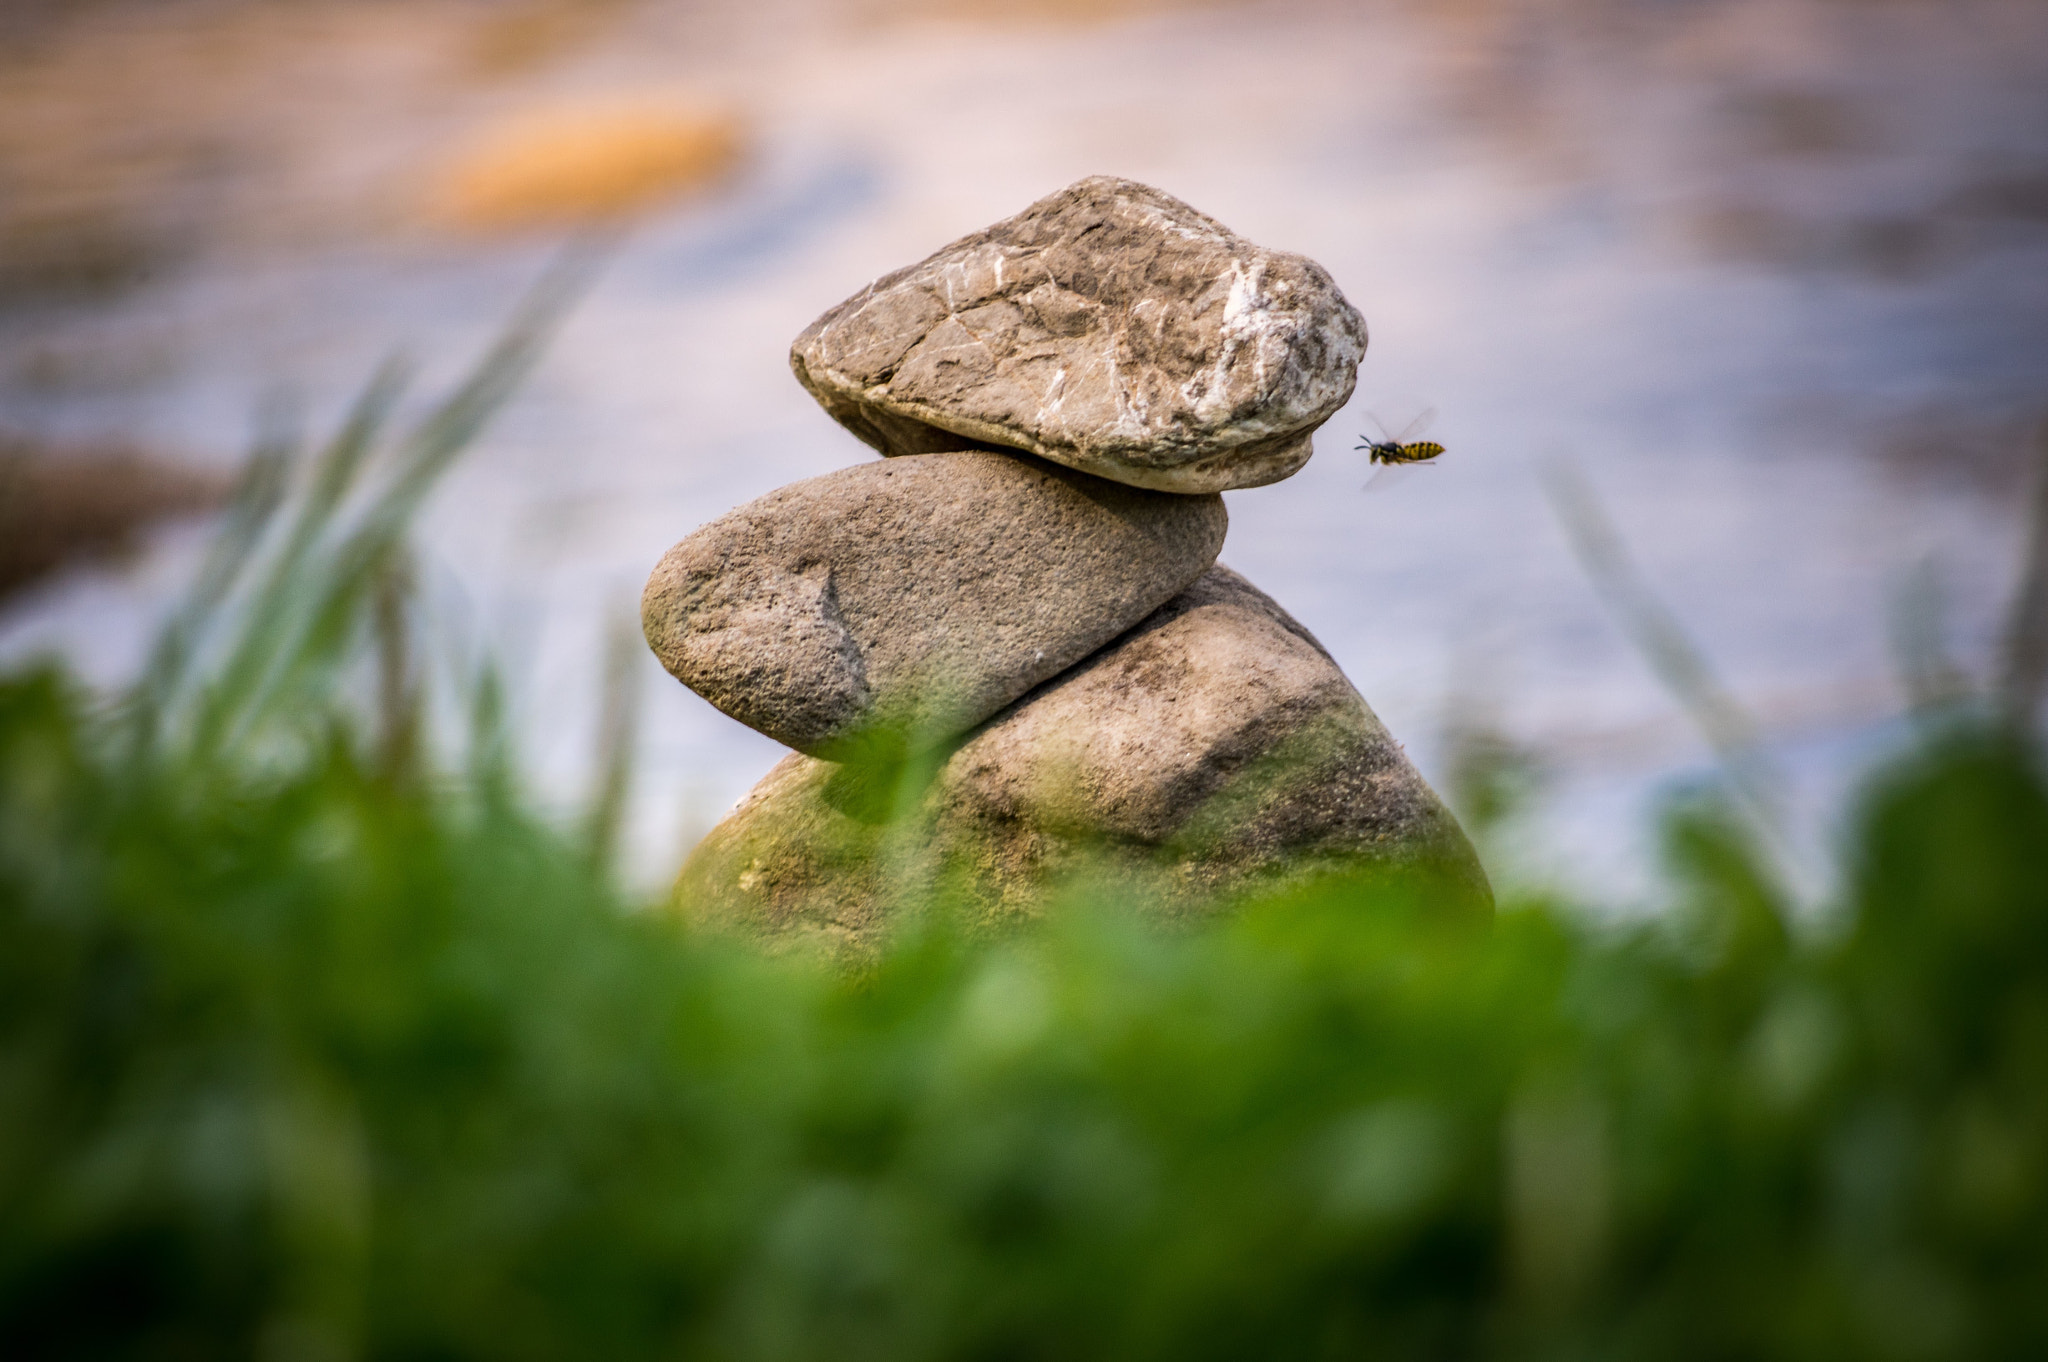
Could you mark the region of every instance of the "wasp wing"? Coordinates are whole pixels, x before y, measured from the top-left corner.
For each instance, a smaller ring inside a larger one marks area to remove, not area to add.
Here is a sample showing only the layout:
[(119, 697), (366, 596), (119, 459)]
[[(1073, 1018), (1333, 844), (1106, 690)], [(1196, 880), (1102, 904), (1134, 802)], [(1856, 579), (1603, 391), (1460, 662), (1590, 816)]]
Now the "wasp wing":
[[(1374, 433), (1363, 437), (1371, 443), (1404, 445), (1412, 442), (1429, 428), (1437, 415), (1437, 408), (1427, 407), (1416, 416), (1397, 434), (1391, 434), (1387, 425), (1376, 413), (1366, 412), (1364, 418)], [(1369, 448), (1368, 444), (1358, 446), (1362, 449)]]
[(1437, 416), (1437, 409), (1429, 406), (1414, 417), (1398, 436), (1392, 437), (1394, 443), (1404, 445), (1415, 442), (1418, 437), (1427, 431)]
[(1380, 494), (1391, 490), (1407, 480), (1427, 464), (1388, 464), (1380, 467), (1365, 483), (1363, 489), (1367, 493)]

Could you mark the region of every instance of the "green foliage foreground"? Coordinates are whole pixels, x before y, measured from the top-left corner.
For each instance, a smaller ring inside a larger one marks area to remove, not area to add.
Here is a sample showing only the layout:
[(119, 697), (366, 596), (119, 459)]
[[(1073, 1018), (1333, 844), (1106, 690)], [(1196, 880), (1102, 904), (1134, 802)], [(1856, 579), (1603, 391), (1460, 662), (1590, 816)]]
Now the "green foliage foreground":
[(394, 781), (338, 739), (261, 774), (113, 760), (76, 694), (45, 673), (0, 687), (0, 1327), (8, 1356), (524, 1357), (2025, 1356), (2048, 1344), (2048, 880), (2048, 791), (2023, 750), (1985, 735), (1956, 735), (1886, 774), (1859, 822), (1846, 929), (1823, 941), (1788, 936), (1741, 845), (1711, 816), (1674, 824), (1691, 876), (1681, 912), (1661, 926), (1597, 931), (1540, 905), (1507, 910), (1490, 931), (1433, 926), (1426, 904), (1336, 880), (1200, 933), (1150, 933), (1111, 905), (1077, 903), (1034, 932), (976, 944), (934, 927), (855, 979), (813, 960), (771, 960), (626, 911), (584, 853), (497, 793)]
[(0, 687), (0, 1322), (12, 1356), (374, 1355), (395, 1357), (1524, 1355), (2017, 1356), (2047, 1343), (2048, 793), (2024, 750), (1986, 735), (1955, 735), (1885, 775), (1859, 824), (1846, 930), (1820, 942), (1789, 936), (1742, 845), (1710, 816), (1673, 826), (1692, 873), (1683, 911), (1663, 926), (1600, 932), (1538, 905), (1509, 910), (1490, 932), (1433, 927), (1426, 904), (1335, 880), (1201, 934), (1153, 935), (1110, 905), (1077, 903), (1035, 933), (973, 944), (932, 929), (856, 979), (806, 960), (771, 961), (626, 911), (584, 853), (487, 785), (459, 793), (375, 771), (341, 737), (259, 772), (116, 759), (76, 694), (45, 672)]
[[(383, 416), (368, 407), (306, 483), (329, 508), (290, 527), (215, 680), (190, 681), (203, 610), (174, 628), (141, 695), (109, 714), (51, 670), (0, 681), (0, 1353), (8, 1357), (568, 1358), (2009, 1357), (2048, 1355), (2048, 790), (2032, 746), (1993, 726), (1954, 726), (1882, 772), (1853, 820), (1840, 903), (1821, 929), (1796, 930), (1736, 822), (1701, 804), (1671, 818), (1675, 904), (1651, 925), (1598, 929), (1559, 905), (1511, 905), (1490, 928), (1444, 925), (1425, 886), (1328, 880), (1201, 930), (1166, 934), (1085, 893), (1030, 932), (968, 939), (935, 915), (857, 977), (813, 958), (772, 958), (631, 909), (590, 847), (529, 813), (486, 739), (467, 777), (435, 776), (400, 724), (370, 738), (342, 697), (398, 552), (392, 499), (461, 437), (460, 404), (432, 417), (353, 528), (328, 526)], [(225, 594), (280, 482), (260, 475), (206, 592)], [(407, 693), (386, 641), (385, 691)]]

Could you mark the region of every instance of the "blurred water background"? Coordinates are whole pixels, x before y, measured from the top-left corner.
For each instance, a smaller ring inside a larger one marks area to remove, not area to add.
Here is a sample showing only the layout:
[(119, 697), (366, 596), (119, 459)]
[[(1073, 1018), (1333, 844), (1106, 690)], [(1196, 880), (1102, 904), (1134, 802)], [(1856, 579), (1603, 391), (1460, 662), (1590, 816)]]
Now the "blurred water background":
[[(1314, 629), (1433, 781), (1478, 740), (1525, 763), (1541, 795), (1494, 868), (1619, 904), (1645, 882), (1653, 800), (1712, 771), (1709, 749), (1601, 607), (1544, 492), (1543, 469), (1563, 462), (1585, 474), (1639, 566), (1758, 724), (1810, 845), (1831, 835), (1819, 812), (1901, 732), (1900, 634), (1972, 671), (1987, 667), (2019, 554), (2031, 429), (2048, 400), (2048, 13), (2032, 0), (1570, 0), (1236, 4), (819, 0), (182, 0), (16, 3), (0, 19), (0, 454), (35, 467), (188, 478), (167, 506), (238, 463), (264, 419), (324, 430), (394, 349), (416, 357), (425, 391), (466, 365), (565, 242), (598, 221), (619, 232), (608, 264), (532, 381), (453, 476), (424, 521), (417, 575), (441, 647), (502, 660), (534, 775), (567, 806), (593, 781), (607, 652), (659, 553), (695, 526), (777, 486), (869, 458), (789, 377), (786, 345), (819, 312), (865, 283), (1088, 173), (1156, 183), (1249, 237), (1326, 264), (1372, 328), (1357, 399), (1319, 435), (1317, 458), (1287, 483), (1233, 494), (1226, 558)], [(0, 604), (0, 658), (57, 650), (101, 682), (127, 678), (204, 545), (206, 522), (185, 518), (34, 579)], [(642, 650), (631, 654), (640, 725), (629, 822), (636, 875), (655, 883), (781, 752), (676, 686)], [(1443, 463), (1370, 495), (1354, 441), (1372, 413), (1395, 427), (1432, 406)]]

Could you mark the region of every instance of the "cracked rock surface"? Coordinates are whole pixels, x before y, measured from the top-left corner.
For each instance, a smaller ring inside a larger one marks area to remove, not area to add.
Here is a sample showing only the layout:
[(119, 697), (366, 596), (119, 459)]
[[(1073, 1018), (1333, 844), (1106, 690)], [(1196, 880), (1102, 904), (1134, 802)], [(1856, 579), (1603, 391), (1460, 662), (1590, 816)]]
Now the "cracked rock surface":
[(860, 953), (873, 948), (897, 904), (949, 890), (947, 902), (973, 904), (990, 922), (1032, 915), (1064, 880), (1083, 873), (1096, 888), (1172, 917), (1201, 912), (1236, 890), (1336, 868), (1421, 870), (1435, 875), (1443, 912), (1483, 914), (1491, 907), (1486, 878), (1463, 831), (1315, 639), (1265, 594), (1220, 564), (1108, 648), (1011, 706), (957, 746), (926, 778), (789, 756), (703, 841), (685, 866), (676, 893), (684, 911), (703, 922)]
[(790, 361), (798, 379), (837, 420), (887, 456), (991, 445), (1011, 447), (1134, 486), (1191, 494), (1263, 485), (1290, 476), (1309, 459), (1312, 433), (1350, 398), (1367, 339), (1364, 322), (1320, 266), (1304, 257), (1260, 247), (1165, 193), (1132, 181), (1094, 176), (872, 284), (818, 318), (794, 343)]
[(641, 602), (646, 639), (670, 673), (736, 720), (814, 757), (873, 759), (950, 740), (1126, 631), (1208, 569), (1223, 544), (1228, 518), (1219, 496), (1175, 496), (1110, 482), (1009, 452), (974, 451), (863, 464), (781, 488), (701, 528), (672, 548), (651, 575)]

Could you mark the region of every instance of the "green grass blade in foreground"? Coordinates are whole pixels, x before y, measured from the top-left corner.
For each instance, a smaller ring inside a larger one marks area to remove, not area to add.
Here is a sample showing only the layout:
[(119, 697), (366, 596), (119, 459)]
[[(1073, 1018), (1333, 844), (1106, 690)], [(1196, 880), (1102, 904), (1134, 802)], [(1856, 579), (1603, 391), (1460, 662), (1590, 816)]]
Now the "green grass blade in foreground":
[(331, 686), (333, 676), (349, 662), (379, 580), (391, 572), (405, 534), (428, 493), (530, 370), (562, 319), (591, 279), (599, 261), (587, 254), (570, 253), (542, 279), (467, 378), (401, 439), (388, 457), (388, 471), (356, 515), (346, 513), (351, 491), (374, 466), (374, 453), (400, 392), (400, 370), (394, 365), (381, 370), (323, 454), (279, 551), (259, 568), (261, 575), (222, 664), (196, 702), (190, 726), (194, 750), (203, 753), (239, 746), (267, 724), (308, 713), (307, 698)]
[(584, 822), (584, 835), (593, 863), (605, 871), (615, 866), (632, 788), (641, 691), (638, 667), (647, 647), (636, 619), (622, 613), (607, 631), (602, 697), (594, 756), (595, 781)]
[(1589, 579), (1621, 629), (1713, 749), (1750, 827), (1794, 888), (1805, 889), (1816, 879), (1788, 836), (1783, 778), (1763, 752), (1756, 724), (1719, 681), (1705, 655), (1644, 578), (1589, 483), (1573, 466), (1559, 461), (1544, 469), (1544, 484), (1555, 511)]
[(1895, 670), (1908, 701), (1909, 713), (1919, 722), (1940, 721), (1971, 709), (1980, 699), (1970, 674), (1949, 655), (1944, 634), (1947, 604), (1938, 562), (1930, 554), (1909, 565), (1891, 599), (1888, 623)]
[(276, 428), (260, 439), (244, 467), (222, 525), (193, 584), (155, 640), (141, 678), (127, 700), (131, 745), (140, 753), (150, 752), (160, 735), (160, 727), (190, 676), (190, 669), (223, 605), (235, 588), (288, 493), (295, 443), (285, 432)]
[[(295, 515), (251, 600), (243, 610), (240, 635), (227, 654), (195, 734), (195, 745), (204, 750), (215, 746), (228, 716), (244, 713), (295, 652), (294, 632), (303, 627), (301, 605), (310, 588), (309, 564), (356, 481), (404, 390), (404, 367), (394, 359), (381, 366), (315, 464)], [(323, 565), (311, 564), (314, 574)]]
[(2005, 631), (1999, 697), (2012, 721), (2024, 728), (2032, 723), (2048, 683), (2048, 416), (2043, 416), (2036, 433), (2037, 452), (2026, 558)]

